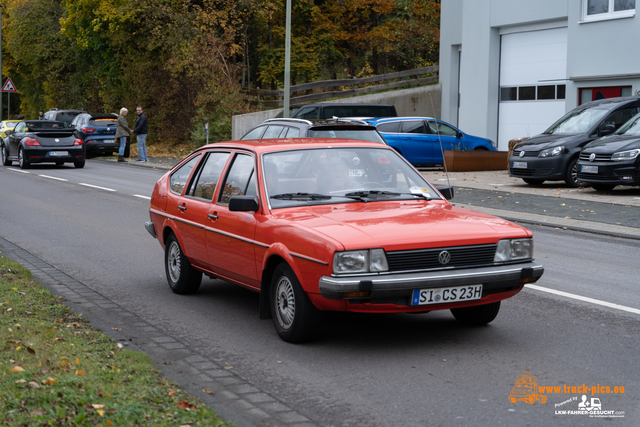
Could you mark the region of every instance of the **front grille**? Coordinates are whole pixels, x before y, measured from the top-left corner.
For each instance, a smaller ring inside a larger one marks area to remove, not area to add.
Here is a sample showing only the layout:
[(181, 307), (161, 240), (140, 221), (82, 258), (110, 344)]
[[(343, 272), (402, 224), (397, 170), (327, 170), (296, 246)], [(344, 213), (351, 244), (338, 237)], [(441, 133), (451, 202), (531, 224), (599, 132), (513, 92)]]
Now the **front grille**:
[(540, 151), (536, 151), (518, 150), (514, 150), (512, 155), (515, 156), (520, 156), (520, 152), (522, 151), (526, 152), (525, 153), (523, 157), (537, 157)]
[[(456, 268), (472, 266), (489, 265), (493, 264), (497, 244), (491, 244), (487, 245), (467, 246), (461, 247), (439, 248), (386, 252), (389, 272), (419, 270), (452, 267)], [(451, 259), (445, 266), (439, 262), (439, 254), (445, 250), (449, 252)]]
[[(611, 161), (611, 155), (596, 154), (594, 161)], [(581, 161), (590, 161), (589, 157), (591, 153), (580, 153), (580, 157), (579, 157)]]
[(528, 169), (510, 168), (509, 171), (512, 176), (523, 177), (540, 176), (549, 175), (553, 169)]
[(616, 179), (616, 177), (608, 176), (610, 175), (604, 176), (606, 175), (596, 174), (582, 173), (578, 172), (577, 176), (579, 180), (584, 180), (589, 182), (594, 181), (605, 181), (609, 180)]

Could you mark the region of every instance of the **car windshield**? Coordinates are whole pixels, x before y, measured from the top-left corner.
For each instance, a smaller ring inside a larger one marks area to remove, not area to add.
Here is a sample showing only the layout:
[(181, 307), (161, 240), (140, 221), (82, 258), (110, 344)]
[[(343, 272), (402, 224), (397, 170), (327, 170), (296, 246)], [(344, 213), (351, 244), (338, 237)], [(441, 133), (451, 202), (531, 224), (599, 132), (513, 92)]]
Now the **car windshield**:
[(264, 180), (271, 208), (280, 208), (324, 204), (379, 201), (386, 200), (440, 199), (441, 198), (423, 176), (406, 163), (395, 151), (384, 148), (362, 147), (328, 147), (324, 148), (294, 150), (263, 154), (262, 161)]
[(376, 142), (386, 144), (385, 140), (383, 139), (375, 129), (350, 128), (342, 129), (337, 129), (310, 129), (308, 137), (329, 138), (337, 138), (352, 139)]
[(610, 110), (606, 109), (585, 108), (578, 110), (573, 110), (568, 113), (546, 130), (543, 134), (571, 134), (586, 133), (594, 126), (599, 123)]
[(632, 118), (623, 126), (615, 134), (623, 135), (636, 136), (640, 136), (640, 113)]

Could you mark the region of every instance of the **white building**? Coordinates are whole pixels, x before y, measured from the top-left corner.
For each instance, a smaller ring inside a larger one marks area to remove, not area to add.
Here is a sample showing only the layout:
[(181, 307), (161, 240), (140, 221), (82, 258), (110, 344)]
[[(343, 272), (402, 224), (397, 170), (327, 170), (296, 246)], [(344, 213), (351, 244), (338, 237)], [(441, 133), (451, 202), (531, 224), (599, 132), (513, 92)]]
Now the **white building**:
[(468, 133), (497, 140), (499, 150), (508, 150), (508, 140), (537, 135), (567, 112), (582, 103), (597, 99), (640, 94), (640, 49), (637, 43), (640, 36), (640, 17), (636, 17), (636, 1), (630, 0), (441, 0), (440, 80), (442, 84), (442, 119), (456, 125)]

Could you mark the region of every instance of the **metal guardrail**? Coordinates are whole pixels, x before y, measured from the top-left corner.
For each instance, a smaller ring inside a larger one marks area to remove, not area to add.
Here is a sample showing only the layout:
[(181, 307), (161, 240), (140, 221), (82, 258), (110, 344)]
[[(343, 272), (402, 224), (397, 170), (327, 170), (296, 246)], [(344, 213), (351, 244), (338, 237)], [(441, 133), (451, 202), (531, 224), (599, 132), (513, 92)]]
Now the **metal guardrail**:
[[(377, 91), (435, 83), (439, 81), (439, 65), (416, 69), (362, 78), (327, 80), (291, 86), (290, 94), (309, 91), (316, 89), (321, 89), (351, 86), (351, 89), (325, 91), (290, 97), (290, 103), (297, 103), (315, 101), (330, 98), (349, 97)], [(256, 88), (258, 89), (247, 89), (244, 93), (258, 98), (251, 103), (260, 103), (267, 107), (283, 107), (284, 90), (269, 90)], [(425, 74), (434, 74), (433, 76), (403, 80), (359, 88), (355, 87), (359, 85), (390, 80), (403, 79), (407, 77), (420, 76)], [(278, 100), (270, 100), (260, 99), (264, 97), (278, 97)]]

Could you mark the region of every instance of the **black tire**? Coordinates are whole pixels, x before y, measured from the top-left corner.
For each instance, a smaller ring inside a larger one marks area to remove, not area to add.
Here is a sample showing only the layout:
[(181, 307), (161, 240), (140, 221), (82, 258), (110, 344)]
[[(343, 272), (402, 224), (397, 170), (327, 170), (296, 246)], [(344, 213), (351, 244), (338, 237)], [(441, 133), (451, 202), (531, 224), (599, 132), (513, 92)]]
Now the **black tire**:
[(199, 289), (202, 279), (202, 272), (193, 268), (184, 254), (175, 235), (172, 233), (167, 240), (165, 248), (165, 270), (169, 286), (174, 293), (181, 295), (193, 294)]
[(597, 191), (605, 192), (607, 191), (611, 191), (617, 185), (605, 184), (592, 184), (591, 187)]
[(466, 325), (477, 326), (486, 325), (495, 319), (500, 309), (500, 300), (498, 302), (475, 306), (461, 308), (451, 309), (451, 311), (456, 320)]
[(281, 262), (276, 268), (271, 279), (270, 292), (270, 305), (275, 329), (282, 340), (291, 343), (300, 343), (308, 341), (316, 336), (319, 312), (311, 302), (309, 298), (302, 288), (297, 278), (289, 265)]
[(84, 168), (85, 164), (85, 160), (81, 160), (79, 161), (75, 161), (74, 164), (75, 168)]
[(581, 181), (579, 181), (577, 175), (578, 171), (578, 167), (577, 163), (578, 161), (578, 157), (574, 157), (576, 158), (571, 159), (568, 165), (567, 169), (565, 173), (565, 180), (567, 187), (572, 188), (584, 187), (586, 185)]
[(2, 163), (5, 166), (11, 166), (13, 162), (12, 161), (8, 159), (8, 157), (5, 146), (3, 144), (0, 149), (0, 155)]
[(486, 147), (482, 146), (479, 146), (475, 148), (474, 151), (489, 151)]
[(19, 166), (21, 169), (28, 169), (30, 166), (30, 164), (24, 157), (22, 148), (19, 148), (18, 156), (18, 160)]
[(546, 180), (542, 179), (523, 178), (522, 178), (524, 182), (530, 185), (541, 185)]

